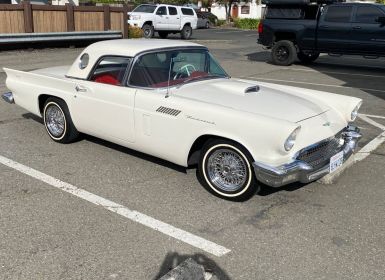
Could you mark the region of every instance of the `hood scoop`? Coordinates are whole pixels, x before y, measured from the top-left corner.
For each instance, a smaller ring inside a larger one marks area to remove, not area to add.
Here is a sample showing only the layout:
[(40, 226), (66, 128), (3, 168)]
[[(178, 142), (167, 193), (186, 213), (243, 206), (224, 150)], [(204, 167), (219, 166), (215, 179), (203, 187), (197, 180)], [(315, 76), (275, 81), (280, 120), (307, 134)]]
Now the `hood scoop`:
[(255, 85), (256, 86), (251, 86), (245, 89), (244, 93), (247, 94), (245, 93), (250, 93), (259, 92), (260, 88), (259, 86)]

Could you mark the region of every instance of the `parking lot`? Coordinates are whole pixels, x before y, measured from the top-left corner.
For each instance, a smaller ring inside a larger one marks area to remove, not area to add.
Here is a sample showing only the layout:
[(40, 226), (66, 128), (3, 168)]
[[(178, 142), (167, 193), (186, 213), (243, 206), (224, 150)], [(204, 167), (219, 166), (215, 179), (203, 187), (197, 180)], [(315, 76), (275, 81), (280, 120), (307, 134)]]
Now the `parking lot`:
[[(364, 100), (357, 123), (363, 135), (358, 160), (331, 184), (316, 182), (308, 184), (294, 184), (276, 189), (265, 187), (262, 192), (245, 202), (239, 203), (222, 200), (205, 191), (198, 183), (195, 168), (187, 169), (90, 136), (70, 145), (58, 144), (49, 139), (40, 119), (15, 106), (0, 102), (0, 183), (0, 274), (2, 279), (156, 279), (187, 258), (192, 257), (220, 279), (385, 279), (385, 241), (385, 146), (382, 142), (385, 137), (385, 59), (370, 60), (359, 57), (331, 57), (323, 54), (314, 64), (305, 66), (297, 63), (289, 67), (275, 66), (269, 62), (269, 52), (256, 44), (257, 36), (256, 31), (242, 31), (231, 29), (196, 30), (192, 40), (207, 46), (231, 76), (331, 92), (358, 97)], [(82, 48), (62, 48), (0, 52), (0, 67), (28, 70), (72, 63)], [(5, 92), (5, 73), (0, 69), (0, 91)]]

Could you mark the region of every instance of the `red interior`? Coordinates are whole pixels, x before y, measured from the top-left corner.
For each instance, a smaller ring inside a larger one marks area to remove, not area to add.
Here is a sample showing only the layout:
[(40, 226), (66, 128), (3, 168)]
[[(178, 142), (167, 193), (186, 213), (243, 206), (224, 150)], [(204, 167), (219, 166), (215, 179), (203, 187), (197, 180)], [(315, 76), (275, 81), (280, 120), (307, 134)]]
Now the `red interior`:
[(94, 81), (100, 83), (108, 84), (113, 85), (120, 85), (119, 80), (113, 75), (109, 73), (105, 73), (107, 74), (102, 74), (94, 77), (93, 80)]

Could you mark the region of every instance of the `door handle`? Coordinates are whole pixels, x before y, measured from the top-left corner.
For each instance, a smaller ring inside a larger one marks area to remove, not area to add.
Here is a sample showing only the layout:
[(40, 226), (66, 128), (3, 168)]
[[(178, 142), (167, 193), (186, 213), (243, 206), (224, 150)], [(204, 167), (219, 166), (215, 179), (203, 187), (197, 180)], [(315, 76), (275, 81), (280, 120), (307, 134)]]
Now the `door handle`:
[(76, 85), (75, 90), (78, 92), (86, 92), (87, 90), (84, 86), (78, 85)]
[(356, 30), (361, 29), (361, 26), (355, 26), (352, 28)]

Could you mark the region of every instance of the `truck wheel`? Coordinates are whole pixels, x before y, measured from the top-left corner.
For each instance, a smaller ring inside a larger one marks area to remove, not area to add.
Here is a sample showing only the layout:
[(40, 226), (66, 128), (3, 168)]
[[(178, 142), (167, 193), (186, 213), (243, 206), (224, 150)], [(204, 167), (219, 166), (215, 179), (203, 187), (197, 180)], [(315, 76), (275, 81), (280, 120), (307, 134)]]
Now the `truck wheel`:
[(308, 51), (310, 52), (299, 51), (297, 55), (298, 59), (303, 63), (309, 63), (313, 62), (319, 57), (320, 53), (318, 52), (314, 52)]
[(57, 142), (65, 144), (72, 142), (79, 136), (79, 133), (75, 127), (72, 121), (68, 108), (66, 104), (63, 100), (56, 98), (48, 98), (44, 106), (43, 114), (44, 124), (47, 131), (51, 139)]
[(159, 31), (159, 33), (158, 31), (159, 37), (163, 38), (161, 39), (166, 39), (168, 35), (168, 32), (163, 31)]
[(192, 34), (192, 30), (191, 26), (187, 25), (185, 25), (182, 30), (181, 33), (181, 38), (184, 39), (188, 39), (190, 38)]
[(198, 167), (199, 180), (206, 189), (212, 193), (222, 198), (232, 200), (244, 200), (250, 198), (260, 188), (256, 181), (252, 165), (253, 160), (250, 154), (240, 145), (234, 142), (222, 139), (216, 139), (205, 144), (201, 152)]
[(272, 49), (272, 60), (274, 64), (283, 66), (287, 66), (291, 65), (294, 61), (296, 53), (296, 48), (293, 42), (291, 41), (286, 40), (282, 40), (275, 43)]
[(153, 26), (149, 24), (146, 24), (142, 27), (143, 33), (144, 38), (152, 38), (154, 35), (154, 28)]

